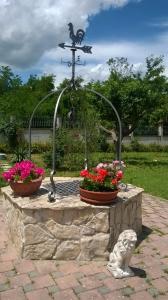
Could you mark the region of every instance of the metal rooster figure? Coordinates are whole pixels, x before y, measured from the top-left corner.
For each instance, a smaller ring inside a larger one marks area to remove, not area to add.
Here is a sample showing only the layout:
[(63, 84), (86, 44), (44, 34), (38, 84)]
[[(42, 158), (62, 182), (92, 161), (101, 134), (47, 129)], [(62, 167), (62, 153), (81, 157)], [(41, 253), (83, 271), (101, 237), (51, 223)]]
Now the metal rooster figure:
[(64, 62), (66, 63), (71, 67), (72, 65), (72, 77), (71, 79), (72, 87), (76, 88), (75, 87), (75, 65), (81, 65), (80, 60), (80, 58), (79, 55), (77, 61), (75, 58), (75, 53), (77, 50), (81, 50), (85, 53), (89, 53), (92, 54), (91, 50), (92, 48), (92, 46), (85, 46), (87, 45), (81, 46), (76, 46), (76, 44), (82, 45), (81, 44), (83, 40), (85, 35), (85, 31), (82, 29), (78, 29), (76, 33), (77, 34), (74, 34), (74, 30), (73, 25), (74, 24), (70, 23), (68, 24), (70, 33), (69, 36), (72, 41), (72, 45), (67, 45), (64, 43), (59, 44), (59, 48), (60, 47), (64, 49), (69, 47), (72, 52), (72, 62)]
[(77, 30), (76, 35), (74, 33), (73, 25), (74, 24), (70, 23), (68, 24), (70, 33), (69, 35), (73, 43), (73, 45), (77, 44), (81, 44), (82, 40), (83, 41), (85, 33), (84, 30), (80, 29)]

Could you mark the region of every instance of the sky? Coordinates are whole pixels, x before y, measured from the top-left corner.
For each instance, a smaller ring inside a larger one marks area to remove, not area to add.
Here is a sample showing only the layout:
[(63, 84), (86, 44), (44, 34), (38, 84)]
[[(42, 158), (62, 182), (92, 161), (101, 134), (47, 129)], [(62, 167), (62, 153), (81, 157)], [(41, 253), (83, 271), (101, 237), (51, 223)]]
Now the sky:
[(44, 74), (54, 74), (56, 78), (55, 84), (57, 85), (65, 78), (71, 78), (71, 70), (66, 64), (61, 64), (61, 60), (68, 61), (71, 57), (71, 51), (62, 49), (57, 45), (62, 42), (71, 43), (69, 38), (68, 23), (73, 22), (75, 31), (80, 28), (86, 31), (85, 38), (83, 44), (92, 46), (92, 54), (84, 54), (81, 50), (76, 54), (80, 56), (81, 62), (85, 62), (85, 66), (77, 66), (76, 71), (76, 75), (82, 76), (86, 82), (90, 80), (104, 80), (108, 77), (109, 73), (107, 62), (110, 57), (127, 57), (129, 62), (134, 64), (135, 69), (143, 71), (145, 67), (145, 58), (153, 54), (154, 56), (164, 55), (166, 69), (165, 72), (168, 76), (168, 0), (35, 0), (0, 0), (0, 65), (9, 65), (15, 73), (20, 75), (25, 82), (31, 74), (36, 74), (40, 76)]

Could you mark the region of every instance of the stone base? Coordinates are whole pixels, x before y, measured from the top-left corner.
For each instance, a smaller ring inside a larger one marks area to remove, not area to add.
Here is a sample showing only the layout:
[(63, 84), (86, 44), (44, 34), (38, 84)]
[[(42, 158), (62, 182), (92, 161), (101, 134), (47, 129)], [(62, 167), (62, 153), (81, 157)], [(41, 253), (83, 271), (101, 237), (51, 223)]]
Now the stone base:
[[(90, 205), (80, 201), (79, 195), (69, 195), (53, 203), (48, 202), (47, 194), (42, 187), (37, 194), (30, 197), (14, 197), (12, 190), (8, 186), (2, 189), (4, 204), (6, 211), (6, 221), (8, 225), (10, 237), (15, 245), (21, 257), (29, 259), (44, 259), (67, 260), (108, 260), (109, 254), (112, 250), (121, 232), (126, 229), (131, 229), (135, 230), (137, 234), (140, 234), (142, 229), (142, 214), (141, 209), (142, 195), (143, 189), (129, 185), (127, 192), (120, 192), (114, 204), (105, 206), (98, 206)], [(57, 178), (57, 182), (68, 182), (76, 180), (78, 178)], [(45, 179), (46, 183), (50, 179)]]

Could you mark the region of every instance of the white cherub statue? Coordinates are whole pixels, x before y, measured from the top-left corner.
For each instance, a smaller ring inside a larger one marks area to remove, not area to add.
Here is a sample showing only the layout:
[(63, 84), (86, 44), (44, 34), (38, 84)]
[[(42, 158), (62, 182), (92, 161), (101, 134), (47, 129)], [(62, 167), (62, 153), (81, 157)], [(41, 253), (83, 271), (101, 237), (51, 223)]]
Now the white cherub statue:
[(110, 272), (112, 273), (115, 278), (122, 278), (131, 276), (135, 276), (132, 270), (130, 269), (129, 265), (137, 240), (137, 236), (135, 231), (130, 229), (129, 230), (125, 230), (120, 234), (117, 242), (114, 247), (113, 251), (110, 253), (109, 260), (107, 267)]

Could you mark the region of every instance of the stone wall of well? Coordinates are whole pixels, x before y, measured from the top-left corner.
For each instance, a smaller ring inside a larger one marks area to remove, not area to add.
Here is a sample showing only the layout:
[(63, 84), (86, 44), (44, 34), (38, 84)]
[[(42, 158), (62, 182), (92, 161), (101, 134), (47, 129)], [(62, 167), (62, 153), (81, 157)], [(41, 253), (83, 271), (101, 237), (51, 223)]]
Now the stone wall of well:
[(117, 240), (119, 235), (123, 230), (131, 228), (135, 230), (137, 234), (141, 233), (142, 225), (142, 214), (141, 210), (142, 194), (142, 189), (130, 185), (127, 192), (120, 192), (118, 197), (114, 204), (105, 206), (98, 206), (90, 205), (80, 201), (79, 195), (68, 196), (54, 203), (47, 202), (47, 194), (40, 191), (36, 196), (28, 197), (14, 197), (10, 187), (6, 187), (2, 189), (3, 197), (3, 201), (6, 213), (6, 221), (8, 225), (10, 237), (15, 245), (21, 257), (29, 259), (44, 259), (67, 260), (108, 260), (109, 254)]

